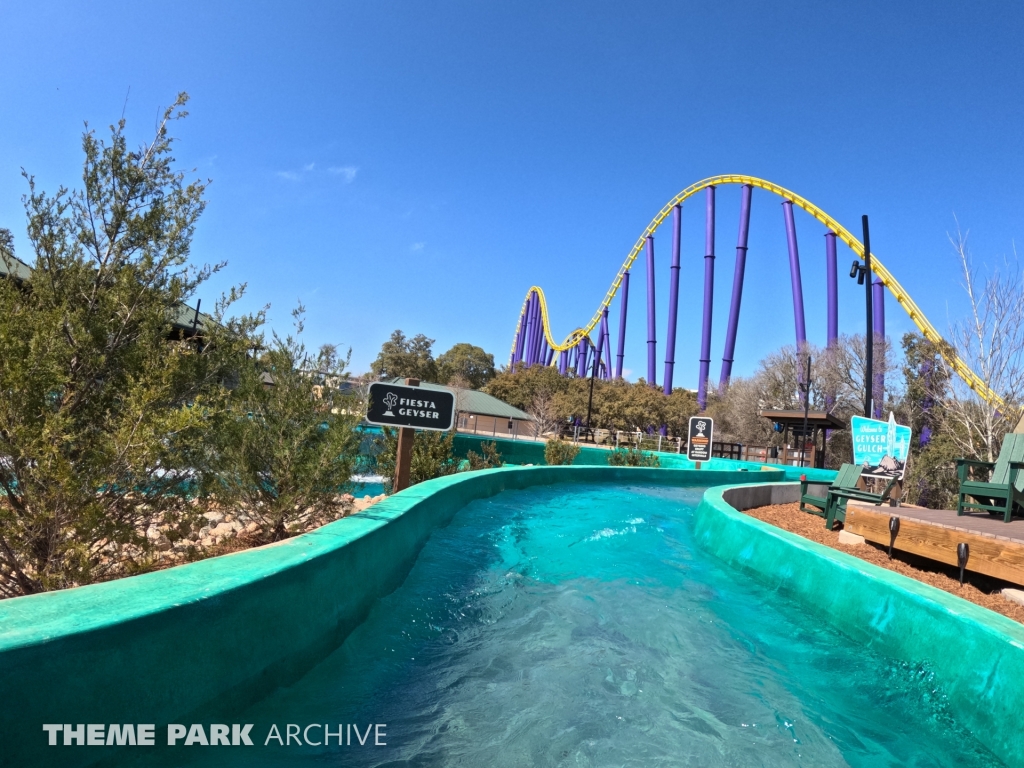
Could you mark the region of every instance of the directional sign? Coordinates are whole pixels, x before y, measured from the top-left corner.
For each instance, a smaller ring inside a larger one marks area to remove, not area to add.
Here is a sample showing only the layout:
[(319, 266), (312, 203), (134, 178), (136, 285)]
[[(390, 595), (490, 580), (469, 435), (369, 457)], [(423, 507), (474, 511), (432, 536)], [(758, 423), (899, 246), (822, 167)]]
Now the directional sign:
[(705, 416), (694, 416), (689, 419), (687, 458), (693, 461), (709, 461), (712, 457), (713, 431), (713, 419)]
[(440, 390), (378, 382), (370, 384), (368, 409), (366, 418), (369, 423), (385, 426), (406, 427), (429, 430), (444, 431), (451, 430), (454, 422), (455, 400), (454, 394), (448, 390)]

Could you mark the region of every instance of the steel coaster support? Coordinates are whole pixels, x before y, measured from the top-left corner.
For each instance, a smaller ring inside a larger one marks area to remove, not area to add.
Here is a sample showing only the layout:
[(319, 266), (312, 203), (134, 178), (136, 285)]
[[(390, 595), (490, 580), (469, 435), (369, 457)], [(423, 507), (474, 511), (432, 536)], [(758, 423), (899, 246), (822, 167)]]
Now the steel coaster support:
[(567, 368), (569, 352), (568, 350), (564, 350), (559, 353), (558, 364), (558, 370), (560, 375), (565, 376), (567, 372)]
[(715, 186), (709, 186), (706, 190), (706, 240), (704, 266), (704, 297), (698, 390), (698, 407), (700, 411), (705, 411), (707, 398), (707, 384), (709, 376), (713, 307), (715, 244)]
[(555, 352), (554, 348), (549, 347), (547, 353), (545, 362), (545, 366), (551, 366), (554, 356)]
[(621, 286), (621, 303), (619, 336), (617, 350), (615, 377), (622, 378), (624, 351), (626, 331), (629, 287), (630, 271), (626, 270), (623, 275)]
[(581, 378), (585, 376), (587, 368), (588, 348), (589, 339), (586, 338), (578, 345), (580, 350), (577, 362), (577, 376)]
[[(798, 355), (802, 353), (806, 343), (806, 335), (801, 276), (792, 201), (786, 199), (782, 204), (783, 208), (790, 266), (796, 337), (796, 343)], [(802, 367), (799, 377), (802, 381)]]
[(676, 343), (678, 304), (678, 296), (680, 265), (681, 231), (681, 205), (676, 204), (673, 208), (672, 259), (670, 269), (670, 287), (668, 326), (666, 338), (666, 352), (663, 391), (666, 395), (671, 393), (672, 389), (674, 369), (674, 358)]
[(732, 293), (719, 387), (722, 391), (729, 383), (733, 363), (745, 272), (745, 263), (748, 247), (749, 218), (752, 193), (752, 186), (748, 184), (741, 187), (741, 207)]
[(604, 374), (602, 378), (606, 380), (611, 379), (611, 341), (608, 337), (608, 308), (604, 307), (604, 312), (601, 316), (601, 361), (604, 366)]
[(825, 235), (826, 243), (826, 269), (827, 291), (827, 347), (832, 348), (838, 342), (838, 287), (837, 270), (836, 233), (830, 229)]
[(537, 321), (535, 309), (535, 303), (536, 299), (535, 295), (531, 295), (527, 307), (527, 317), (524, 356), (524, 363), (528, 367), (532, 364), (533, 346), (535, 334), (535, 326)]
[(656, 386), (656, 322), (655, 299), (654, 244), (654, 236), (648, 235), (646, 244), (647, 284), (647, 355), (648, 359), (647, 374), (647, 385)]
[(525, 338), (525, 326), (526, 312), (524, 309), (521, 314), (517, 328), (516, 336), (513, 348), (513, 352), (509, 364), (510, 368), (522, 360), (523, 343)]
[(873, 411), (874, 418), (878, 419), (882, 418), (884, 409), (884, 364), (885, 320), (884, 297), (885, 288), (880, 278), (876, 278), (872, 285), (873, 293), (873, 332), (875, 349), (882, 351), (881, 360), (874, 366), (875, 370), (873, 376), (873, 398), (874, 402)]

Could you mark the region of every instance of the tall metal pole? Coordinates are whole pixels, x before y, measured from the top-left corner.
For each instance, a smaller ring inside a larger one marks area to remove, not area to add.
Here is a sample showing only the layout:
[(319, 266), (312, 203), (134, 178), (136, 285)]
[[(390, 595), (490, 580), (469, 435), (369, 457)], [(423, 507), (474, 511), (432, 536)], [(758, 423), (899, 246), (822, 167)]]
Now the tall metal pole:
[(624, 272), (621, 284), (621, 299), (620, 322), (619, 336), (617, 350), (615, 378), (622, 378), (627, 315), (628, 303), (629, 281), (630, 274), (628, 270)]
[(873, 364), (873, 321), (871, 260), (868, 216), (863, 214), (862, 218), (865, 272), (866, 316), (866, 327), (865, 340), (866, 348), (865, 393), (864, 416), (871, 419)]
[(666, 341), (665, 369), (663, 387), (664, 394), (671, 394), (673, 381), (674, 365), (674, 358), (676, 342), (678, 298), (680, 263), (681, 218), (681, 206), (677, 204), (673, 209), (672, 259), (670, 270), (670, 288), (668, 322)]
[(601, 329), (601, 333), (603, 340), (602, 350), (601, 354), (605, 365), (605, 369), (604, 378), (609, 381), (612, 377), (612, 370), (610, 346), (610, 333), (608, 319), (608, 308), (606, 307), (602, 311)]
[(647, 269), (647, 322), (648, 338), (647, 342), (648, 362), (647, 370), (648, 374), (647, 381), (648, 386), (656, 386), (656, 326), (655, 293), (654, 248), (654, 236), (648, 235), (646, 239)]
[(830, 230), (825, 234), (826, 244), (826, 271), (827, 293), (827, 347), (831, 349), (838, 341), (838, 287), (837, 270), (836, 233)]
[(715, 187), (711, 186), (706, 189), (706, 242), (704, 264), (704, 285), (702, 330), (698, 390), (698, 408), (703, 412), (706, 406), (707, 394), (706, 390), (709, 374), (713, 308), (715, 241)]
[(586, 425), (587, 430), (593, 440), (593, 432), (591, 428), (591, 419), (594, 383), (599, 361), (599, 354), (594, 354), (593, 362), (591, 369), (589, 392)]
[(750, 207), (753, 188), (749, 185), (743, 185), (741, 195), (741, 208), (732, 293), (719, 387), (726, 387), (731, 376), (742, 296), (748, 238)]
[(526, 327), (524, 339), (523, 360), (526, 367), (530, 366), (532, 362), (532, 351), (534, 323), (534, 296), (532, 293), (527, 303), (526, 318)]
[[(880, 278), (876, 278), (873, 284), (873, 346), (875, 342), (881, 344), (884, 353), (885, 329), (884, 286)], [(883, 414), (885, 392), (884, 387), (884, 365), (873, 376), (873, 392), (877, 392), (877, 401), (873, 409), (875, 418), (881, 418)]]
[(802, 351), (806, 343), (805, 318), (799, 257), (793, 212), (792, 202), (787, 200), (782, 203), (783, 208), (789, 255), (793, 301), (797, 350), (798, 354)]
[(804, 413), (802, 437), (803, 443), (801, 454), (802, 463), (806, 457), (806, 446), (808, 427), (809, 399), (809, 395), (811, 387), (811, 355), (807, 356), (806, 374), (803, 386), (804, 394)]

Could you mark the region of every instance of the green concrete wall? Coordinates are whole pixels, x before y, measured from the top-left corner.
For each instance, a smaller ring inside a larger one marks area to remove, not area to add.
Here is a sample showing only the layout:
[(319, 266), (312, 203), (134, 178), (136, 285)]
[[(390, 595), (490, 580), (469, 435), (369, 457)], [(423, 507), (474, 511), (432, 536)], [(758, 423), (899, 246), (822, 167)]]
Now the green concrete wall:
[[(708, 551), (788, 597), (793, 598), (851, 639), (848, 648), (836, 648), (837, 664), (845, 653), (857, 653), (860, 644), (896, 659), (926, 666), (934, 675), (959, 721), (1008, 765), (1024, 765), (1024, 731), (1018, 721), (1024, 706), (1024, 628), (1018, 623), (945, 592), (771, 526), (737, 511), (728, 504), (729, 489), (712, 488), (705, 494), (694, 519), (699, 543)], [(751, 496), (749, 486), (736, 496)]]
[[(465, 473), (413, 486), (361, 513), (281, 543), (104, 584), (0, 601), (0, 766), (74, 766), (138, 756), (138, 752), (107, 755), (115, 747), (47, 747), (42, 723), (156, 723), (158, 745), (166, 723), (218, 722), (277, 687), (295, 680), (340, 644), (363, 619), (374, 602), (400, 585), (432, 530), (445, 524), (468, 502), (509, 489), (554, 483), (603, 482), (702, 486), (746, 481), (755, 473), (582, 466), (511, 468)], [(773, 472), (768, 479), (782, 480), (782, 472)]]
[[(495, 442), (502, 459), (507, 463), (519, 465), (544, 465), (544, 443), (526, 440), (515, 440), (460, 433), (456, 435), (454, 452), (458, 458), (465, 459), (470, 449), (481, 454), (481, 444), (485, 442)], [(703, 468), (715, 470), (730, 471), (742, 470), (757, 471), (763, 466), (782, 471), (786, 480), (797, 480), (803, 474), (813, 481), (830, 482), (835, 478), (835, 471), (716, 458), (702, 464)], [(607, 466), (608, 449), (581, 446), (580, 453), (572, 464), (576, 466)], [(683, 455), (666, 452), (651, 452), (658, 456), (662, 468), (685, 469), (695, 469), (695, 464)]]

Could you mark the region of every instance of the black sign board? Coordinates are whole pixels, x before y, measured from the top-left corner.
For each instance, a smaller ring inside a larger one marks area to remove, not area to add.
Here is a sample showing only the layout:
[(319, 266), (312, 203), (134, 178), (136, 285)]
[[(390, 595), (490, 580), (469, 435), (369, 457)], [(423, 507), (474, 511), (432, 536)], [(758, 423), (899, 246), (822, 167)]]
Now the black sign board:
[(713, 419), (703, 416), (694, 416), (689, 419), (687, 457), (693, 461), (709, 461), (712, 457), (713, 431)]
[(451, 391), (376, 382), (369, 386), (369, 400), (366, 419), (369, 423), (386, 426), (405, 427), (441, 431), (451, 430), (454, 422), (455, 398)]

